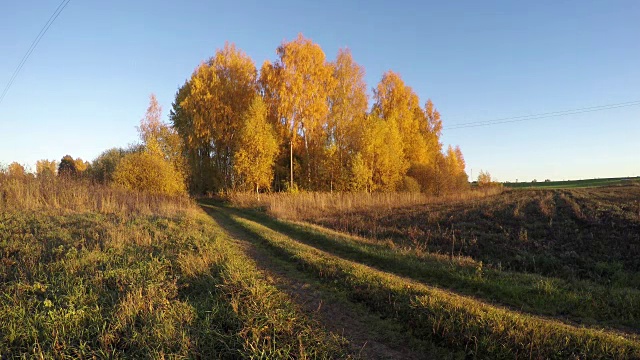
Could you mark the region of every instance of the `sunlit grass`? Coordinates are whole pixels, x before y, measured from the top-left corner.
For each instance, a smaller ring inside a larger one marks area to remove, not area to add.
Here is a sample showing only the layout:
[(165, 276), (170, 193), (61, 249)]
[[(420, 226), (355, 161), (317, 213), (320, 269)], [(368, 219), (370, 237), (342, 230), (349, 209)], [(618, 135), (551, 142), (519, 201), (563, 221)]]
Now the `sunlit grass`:
[(502, 192), (501, 188), (496, 187), (473, 191), (469, 191), (438, 197), (421, 193), (402, 192), (398, 193), (381, 192), (367, 193), (335, 192), (336, 193), (322, 192), (274, 193), (257, 195), (250, 193), (242, 192), (230, 193), (225, 198), (235, 206), (243, 208), (262, 208), (276, 217), (297, 220), (309, 219), (361, 210), (390, 209), (399, 207), (441, 203), (447, 203), (478, 199), (498, 194)]
[[(189, 200), (153, 197), (132, 193), (120, 193), (106, 188), (74, 182), (72, 188), (55, 189), (55, 195), (41, 189), (47, 185), (34, 180), (0, 183), (0, 193), (6, 195), (0, 213), (0, 351), (1, 357), (74, 358), (340, 358), (348, 356), (343, 339), (326, 331), (317, 323), (309, 319), (287, 296), (266, 280), (253, 261), (224, 236), (214, 222)], [(115, 202), (108, 212), (95, 203), (106, 199)], [(49, 210), (44, 209), (54, 200), (58, 203)]]
[(238, 215), (258, 222), (272, 230), (285, 234), (299, 242), (310, 245), (338, 256), (382, 270), (443, 288), (470, 295), (498, 304), (504, 305), (531, 313), (556, 317), (593, 325), (605, 325), (623, 328), (628, 327), (636, 329), (640, 328), (640, 290), (632, 288), (605, 286), (589, 281), (569, 281), (565, 279), (543, 276), (535, 274), (506, 271), (484, 266), (482, 262), (469, 258), (427, 252), (418, 244), (404, 247), (396, 245), (392, 242), (381, 242), (356, 236), (352, 236), (307, 223), (274, 219), (254, 211), (235, 211)]
[(306, 270), (325, 280), (339, 285), (356, 301), (365, 303), (372, 310), (399, 320), (416, 336), (459, 349), (464, 348), (469, 355), (485, 358), (503, 358), (508, 359), (521, 356), (529, 358), (635, 358), (640, 356), (640, 345), (634, 336), (624, 336), (618, 333), (567, 325), (557, 321), (533, 316), (489, 304), (470, 297), (461, 296), (345, 259), (301, 243), (246, 218), (231, 216), (234, 221), (272, 248), (275, 253), (297, 263)]

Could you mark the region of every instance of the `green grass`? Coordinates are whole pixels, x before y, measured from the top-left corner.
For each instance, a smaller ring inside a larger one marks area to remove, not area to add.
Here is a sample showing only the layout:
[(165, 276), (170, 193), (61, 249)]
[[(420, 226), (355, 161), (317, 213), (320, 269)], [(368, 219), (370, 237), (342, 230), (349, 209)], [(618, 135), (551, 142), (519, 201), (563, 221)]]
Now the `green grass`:
[(280, 256), (296, 263), (305, 270), (328, 282), (332, 282), (349, 293), (352, 300), (363, 303), (374, 311), (408, 325), (406, 329), (419, 339), (424, 339), (459, 350), (463, 348), (468, 355), (483, 358), (512, 358), (516, 357), (539, 358), (636, 358), (640, 356), (640, 343), (632, 336), (626, 336), (619, 333), (564, 324), (558, 321), (530, 315), (493, 305), (468, 296), (463, 296), (373, 268), (299, 242), (283, 234), (244, 217), (231, 215), (232, 219)]
[(585, 188), (590, 187), (610, 186), (617, 185), (626, 185), (634, 183), (636, 184), (640, 183), (640, 177), (613, 178), (593, 179), (558, 181), (552, 181), (548, 182), (540, 181), (535, 182), (503, 183), (506, 188), (512, 188), (517, 189), (526, 188), (530, 189), (534, 188), (555, 189)]
[[(366, 327), (374, 328), (384, 347), (395, 341), (395, 350), (407, 347), (419, 354), (435, 358), (640, 359), (640, 263), (637, 244), (640, 225), (639, 185), (567, 190), (523, 190), (434, 201), (409, 202), (413, 206), (391, 206), (388, 198), (329, 212), (305, 200), (301, 214), (313, 214), (308, 220), (328, 227), (272, 218), (261, 212), (227, 207), (214, 203), (202, 204), (209, 216), (188, 199), (153, 196), (73, 181), (0, 178), (0, 358), (350, 358), (359, 351), (343, 337), (326, 329), (327, 321), (295, 296), (299, 290), (312, 297), (317, 293), (343, 301), (350, 315), (361, 314)], [(287, 287), (287, 279), (304, 285)], [(353, 236), (340, 231), (358, 233), (368, 237)]]
[(391, 243), (374, 242), (363, 238), (348, 235), (310, 224), (274, 219), (264, 214), (252, 211), (227, 209), (237, 215), (258, 222), (274, 231), (280, 232), (298, 241), (349, 260), (371, 266), (381, 270), (461, 293), (535, 314), (565, 318), (585, 324), (614, 326), (615, 327), (640, 329), (640, 290), (628, 288), (614, 288), (587, 281), (569, 281), (559, 278), (547, 277), (534, 274), (505, 271), (484, 267), (482, 263), (469, 258), (461, 258), (424, 252), (413, 248), (397, 248)]
[[(364, 336), (366, 343), (350, 344), (358, 355), (364, 350), (363, 358), (367, 358), (366, 354), (373, 354), (380, 358), (393, 358), (393, 354), (384, 354), (376, 353), (376, 346), (370, 347), (371, 340), (381, 343), (392, 349), (403, 351), (408, 349), (409, 353), (420, 354), (417, 358), (451, 359), (460, 359), (465, 357), (464, 351), (457, 349), (449, 349), (438, 346), (432, 342), (418, 339), (410, 335), (406, 330), (406, 325), (387, 317), (380, 317), (378, 313), (371, 312), (369, 308), (360, 303), (350, 301), (350, 292), (332, 282), (326, 282), (300, 267), (296, 263), (285, 257), (274, 256), (273, 249), (269, 244), (263, 242), (229, 215), (234, 210), (226, 207), (223, 211), (216, 202), (204, 201), (213, 205), (201, 204), (204, 210), (214, 218), (217, 223), (228, 232), (239, 238), (249, 242), (260, 258), (264, 267), (272, 269), (287, 280), (300, 284), (310, 292), (314, 308), (316, 301), (321, 308), (331, 307), (327, 312), (329, 322), (336, 313), (342, 318), (357, 317), (357, 324), (345, 325), (343, 320), (336, 321), (335, 326), (346, 332), (369, 333)], [(337, 309), (327, 304), (332, 302), (339, 304)], [(342, 311), (349, 313), (345, 315)]]
[(345, 340), (324, 330), (320, 325), (306, 317), (290, 299), (266, 280), (252, 261), (224, 237), (211, 218), (197, 210), (172, 215), (102, 214), (90, 211), (61, 212), (4, 210), (0, 214), (0, 357), (79, 358), (330, 358), (348, 357)]
[(466, 257), (483, 262), (483, 267), (523, 273), (532, 273), (570, 281), (587, 280), (608, 288), (640, 288), (640, 247), (638, 243), (640, 231), (640, 186), (615, 186), (565, 190), (512, 190), (487, 198), (388, 209), (382, 208), (368, 209), (303, 219), (338, 231), (356, 234), (380, 243), (389, 242), (399, 248), (420, 248), (427, 252)]

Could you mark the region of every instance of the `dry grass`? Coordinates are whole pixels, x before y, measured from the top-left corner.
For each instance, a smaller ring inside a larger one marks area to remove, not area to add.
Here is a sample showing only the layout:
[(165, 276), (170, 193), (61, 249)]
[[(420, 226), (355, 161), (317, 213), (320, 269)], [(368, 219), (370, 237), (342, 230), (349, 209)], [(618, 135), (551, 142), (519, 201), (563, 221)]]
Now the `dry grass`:
[(321, 216), (303, 219), (339, 231), (360, 235), (379, 242), (391, 242), (398, 247), (424, 248), (427, 252), (469, 257), (482, 262), (486, 266), (509, 271), (524, 272), (575, 280), (589, 280), (604, 284), (640, 288), (640, 202), (640, 186), (615, 186), (588, 189), (550, 190), (507, 190), (499, 195), (475, 200), (388, 209), (380, 208), (338, 213), (325, 213)]
[(591, 328), (576, 324), (567, 324), (555, 319), (536, 316), (484, 302), (473, 296), (465, 296), (380, 270), (304, 243), (247, 218), (231, 214), (230, 218), (272, 250), (274, 255), (296, 263), (299, 268), (314, 275), (320, 280), (340, 288), (348, 293), (350, 299), (362, 303), (372, 311), (407, 324), (407, 329), (414, 337), (459, 350), (464, 349), (467, 358), (494, 359), (638, 359), (640, 355), (640, 345), (635, 334), (626, 334), (597, 327)]
[(0, 174), (0, 211), (15, 210), (40, 211), (44, 210), (62, 213), (69, 212), (96, 212), (104, 214), (120, 213), (124, 214), (157, 215), (172, 215), (180, 212), (196, 210), (193, 200), (185, 196), (179, 197), (144, 193), (115, 188), (82, 180), (77, 180), (55, 177), (34, 178), (30, 176), (14, 177)]
[(387, 210), (401, 207), (445, 203), (449, 203), (479, 199), (499, 194), (504, 190), (501, 188), (489, 188), (480, 190), (469, 191), (440, 197), (419, 193), (400, 192), (396, 193), (356, 193), (338, 192), (334, 193), (318, 192), (305, 192), (296, 194), (284, 193), (261, 194), (259, 198), (254, 194), (238, 192), (227, 195), (227, 200), (237, 207), (244, 208), (262, 208), (275, 217), (280, 218), (294, 220), (316, 219), (324, 216), (340, 214), (356, 211), (377, 210)]
[(219, 358), (230, 359), (347, 358), (346, 344), (341, 337), (327, 331), (305, 315), (299, 307), (267, 280), (256, 264), (222, 233), (219, 227), (188, 198), (167, 197), (120, 190), (87, 182), (56, 178), (10, 177), (0, 174), (0, 358), (72, 359), (76, 358), (99, 359), (186, 359)]

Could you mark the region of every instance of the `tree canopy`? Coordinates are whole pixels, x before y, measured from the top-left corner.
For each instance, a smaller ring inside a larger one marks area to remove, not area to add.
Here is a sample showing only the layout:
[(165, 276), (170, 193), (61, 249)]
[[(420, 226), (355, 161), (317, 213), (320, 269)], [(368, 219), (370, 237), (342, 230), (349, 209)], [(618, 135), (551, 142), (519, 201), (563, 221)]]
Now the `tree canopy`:
[(141, 121), (138, 130), (143, 144), (141, 148), (127, 153), (116, 148), (104, 153), (95, 162), (100, 168), (96, 170), (96, 175), (107, 181), (111, 180), (118, 186), (128, 189), (168, 195), (180, 195), (186, 193), (184, 174), (182, 170), (183, 163), (182, 158), (182, 143), (174, 128), (162, 122), (161, 117), (162, 110), (157, 101), (156, 97), (152, 93), (145, 116)]
[[(430, 98), (423, 104), (415, 92), (396, 71), (386, 71), (374, 88), (371, 107), (364, 79), (365, 69), (356, 63), (348, 49), (340, 49), (334, 62), (329, 60), (320, 46), (301, 34), (293, 40), (284, 42), (277, 48), (275, 61), (265, 61), (258, 72), (252, 59), (234, 45), (228, 43), (211, 58), (198, 66), (192, 75), (178, 91), (170, 113), (171, 129), (175, 131), (190, 191), (198, 193), (242, 188), (282, 190), (293, 188), (312, 190), (396, 191), (401, 190), (443, 194), (464, 189), (469, 187), (462, 153), (458, 147), (450, 147), (443, 151), (440, 139), (442, 128), (441, 115)], [(141, 125), (143, 129), (153, 129), (150, 123)]]
[(258, 193), (260, 188), (269, 187), (273, 178), (273, 167), (276, 154), (278, 150), (278, 145), (272, 125), (267, 122), (267, 109), (261, 97), (256, 96), (244, 117), (244, 123), (239, 136), (239, 148), (235, 156), (235, 169), (239, 184), (245, 184), (250, 185)]

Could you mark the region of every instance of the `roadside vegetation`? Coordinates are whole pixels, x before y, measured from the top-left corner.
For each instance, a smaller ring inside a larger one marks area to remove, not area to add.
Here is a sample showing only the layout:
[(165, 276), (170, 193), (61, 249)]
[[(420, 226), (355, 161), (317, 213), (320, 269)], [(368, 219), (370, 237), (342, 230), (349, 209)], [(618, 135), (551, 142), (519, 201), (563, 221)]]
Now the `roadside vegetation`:
[(166, 124), (162, 119), (162, 110), (154, 94), (138, 129), (141, 143), (107, 150), (91, 162), (65, 155), (60, 161), (40, 160), (33, 171), (15, 162), (0, 169), (0, 358), (177, 358), (332, 359), (336, 358), (539, 359), (639, 359), (640, 355), (640, 184), (637, 179), (610, 179), (556, 183), (502, 184), (485, 171), (470, 185), (461, 149), (441, 144), (442, 118), (430, 99), (423, 103), (397, 72), (385, 71), (374, 90), (370, 107), (362, 68), (342, 49), (334, 61), (328, 61), (321, 47), (301, 35), (277, 47), (277, 60), (264, 62), (259, 72), (251, 58), (230, 43), (200, 65), (178, 90)]
[(297, 305), (265, 279), (253, 261), (226, 239), (216, 224), (187, 198), (154, 195), (85, 184), (67, 179), (16, 179), (0, 175), (0, 301), (0, 353), (4, 357), (84, 358), (91, 357), (122, 358), (193, 358), (206, 357), (231, 358), (335, 358), (348, 356), (343, 339), (326, 331), (303, 314)]
[(270, 247), (274, 255), (295, 263), (302, 269), (329, 283), (336, 284), (349, 294), (351, 301), (362, 303), (381, 316), (392, 318), (402, 323), (413, 336), (458, 350), (463, 350), (466, 356), (485, 358), (513, 358), (519, 356), (538, 358), (634, 358), (640, 355), (640, 345), (634, 335), (585, 327), (543, 317), (534, 316), (485, 302), (472, 296), (466, 296), (426, 284), (408, 277), (401, 277), (384, 267), (368, 266), (342, 255), (339, 245), (324, 245), (325, 251), (319, 245), (312, 246), (305, 243), (304, 236), (292, 237), (281, 231), (277, 231), (246, 216), (213, 206), (213, 211), (228, 212), (229, 218), (263, 244)]

